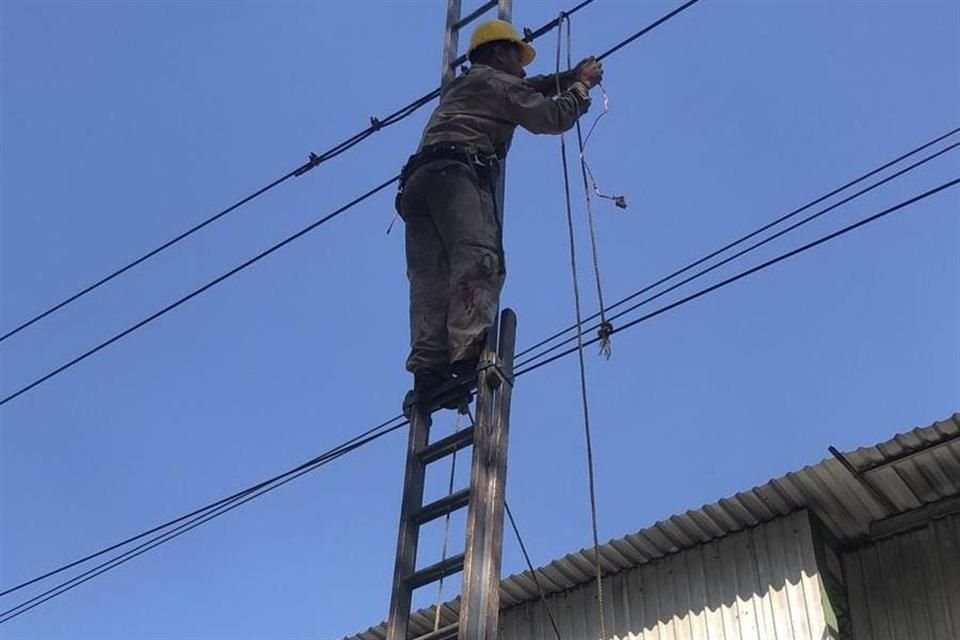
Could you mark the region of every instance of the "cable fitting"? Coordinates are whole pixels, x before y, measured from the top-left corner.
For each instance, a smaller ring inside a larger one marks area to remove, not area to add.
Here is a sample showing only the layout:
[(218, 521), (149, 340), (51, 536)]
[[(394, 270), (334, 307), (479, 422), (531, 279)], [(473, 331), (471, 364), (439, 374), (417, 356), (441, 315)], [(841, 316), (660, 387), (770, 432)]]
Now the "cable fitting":
[(309, 155), (308, 162), (304, 165), (295, 171), (294, 174), (297, 177), (301, 176), (311, 170), (317, 166), (322, 162), (322, 157), (312, 152)]
[(611, 337), (615, 330), (614, 325), (610, 322), (605, 320), (601, 322), (598, 331), (598, 335), (600, 342), (600, 354), (605, 358), (609, 360), (612, 354)]

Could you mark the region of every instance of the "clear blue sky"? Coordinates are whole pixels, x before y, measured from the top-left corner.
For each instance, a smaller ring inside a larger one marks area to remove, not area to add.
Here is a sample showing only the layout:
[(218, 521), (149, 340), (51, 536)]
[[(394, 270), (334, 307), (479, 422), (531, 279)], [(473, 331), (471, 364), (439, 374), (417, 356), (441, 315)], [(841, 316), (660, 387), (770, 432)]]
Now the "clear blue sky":
[[(0, 5), (0, 158), (3, 330), (11, 327), (275, 177), (436, 85), (444, 10), (439, 2), (6, 2)], [(395, 414), (406, 387), (406, 297), (401, 228), (386, 236), (393, 196), (385, 193), (0, 410), (0, 587), (13, 584), (286, 469)], [(588, 356), (602, 541), (824, 458), (828, 444), (852, 449), (949, 415), (960, 405), (959, 191), (954, 190), (615, 337), (611, 362)], [(611, 110), (591, 142), (591, 162), (603, 188), (628, 195), (628, 211), (598, 204), (598, 229), (606, 296), (616, 299), (737, 236), (960, 123), (960, 4), (948, 1), (828, 2), (705, 1), (606, 61)], [(405, 439), (398, 433), (262, 498), (1, 627), (3, 639), (332, 639), (379, 622), (387, 613)], [(414, 147), (429, 108), (340, 158), (280, 188), (120, 280), (0, 345), (5, 395), (392, 175)], [(591, 543), (576, 360), (568, 359), (522, 379), (514, 393), (508, 494), (538, 565)], [(573, 316), (557, 139), (518, 133), (509, 164), (506, 239), (509, 275), (503, 301), (518, 310), (522, 346), (568, 324)], [(953, 153), (843, 209), (748, 260), (739, 269), (960, 175), (960, 156)], [(602, 51), (678, 4), (600, 0), (574, 18), (575, 55)], [(569, 2), (516, 0), (515, 20), (536, 28)], [(552, 69), (553, 35), (540, 40), (535, 72)], [(595, 309), (583, 227), (579, 229), (586, 301)], [(507, 535), (503, 574), (522, 569), (518, 548)], [(424, 543), (433, 557), (440, 553), (435, 530)]]

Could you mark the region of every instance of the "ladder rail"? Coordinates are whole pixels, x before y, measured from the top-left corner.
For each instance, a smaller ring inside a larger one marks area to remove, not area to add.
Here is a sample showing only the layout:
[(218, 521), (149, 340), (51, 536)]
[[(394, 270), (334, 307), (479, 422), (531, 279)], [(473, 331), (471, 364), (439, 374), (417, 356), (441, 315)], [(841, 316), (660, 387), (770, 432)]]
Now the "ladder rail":
[[(498, 315), (488, 335), (484, 359), (488, 365), (476, 381), (476, 425), (430, 444), (431, 412), (414, 405), (411, 412), (397, 547), (386, 640), (408, 640), (410, 629), (410, 609), (415, 589), (459, 571), (463, 573), (462, 604), (458, 623), (421, 636), (418, 640), (495, 640), (499, 610), (499, 580), (502, 555), (503, 509), (508, 417), (511, 393), (516, 317), (509, 308)], [(463, 507), (467, 508), (467, 540), (464, 552), (418, 571), (416, 565), (420, 526)], [(462, 0), (448, 0), (442, 52), (441, 91), (456, 77), (456, 66), (466, 58), (458, 55), (460, 30), (495, 7), (499, 20), (512, 20), (512, 0), (487, 0), (466, 16), (462, 16)], [(427, 466), (473, 444), (470, 487), (425, 506), (423, 500)], [(505, 172), (502, 167), (493, 190), (497, 214), (502, 224)], [(507, 353), (497, 354), (497, 337)], [(474, 628), (484, 635), (473, 635)], [(499, 380), (502, 374), (509, 382)]]

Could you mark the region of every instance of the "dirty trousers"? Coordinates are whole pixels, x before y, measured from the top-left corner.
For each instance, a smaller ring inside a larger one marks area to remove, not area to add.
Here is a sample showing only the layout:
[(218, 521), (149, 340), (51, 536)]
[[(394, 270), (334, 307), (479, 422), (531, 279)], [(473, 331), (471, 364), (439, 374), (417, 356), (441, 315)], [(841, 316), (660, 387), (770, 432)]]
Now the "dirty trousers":
[(484, 171), (454, 160), (440, 160), (423, 165), (409, 177), (398, 202), (398, 207), (406, 223), (405, 234), (407, 273), (410, 285), (410, 317), (411, 351), (405, 366), (411, 372), (446, 366), (454, 362), (478, 357), (483, 347), (486, 333), (494, 324), (505, 275), (502, 253), (502, 236), (490, 187), (491, 179)]

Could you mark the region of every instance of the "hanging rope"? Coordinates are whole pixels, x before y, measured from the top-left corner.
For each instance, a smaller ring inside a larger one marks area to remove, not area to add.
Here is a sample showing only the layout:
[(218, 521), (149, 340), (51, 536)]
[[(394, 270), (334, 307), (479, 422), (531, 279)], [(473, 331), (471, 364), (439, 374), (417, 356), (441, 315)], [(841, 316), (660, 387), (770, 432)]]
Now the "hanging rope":
[[(583, 350), (583, 340), (581, 306), (576, 260), (576, 252), (566, 146), (564, 137), (561, 133), (560, 137), (566, 214), (567, 221), (576, 317), (576, 332), (580, 379), (581, 396), (586, 444), (590, 505), (599, 616), (599, 640), (606, 640), (606, 631), (604, 613), (602, 581), (602, 568), (600, 563), (592, 443), (589, 416), (585, 366)], [(561, 93), (560, 78), (560, 66), (562, 33), (559, 28), (556, 55), (556, 73), (557, 93)], [(569, 34), (569, 18), (565, 13), (561, 13), (558, 22), (558, 26), (566, 19)]]
[[(438, 593), (435, 611), (434, 631), (439, 630), (443, 597), (444, 576), (441, 575), (438, 585)], [(451, 513), (447, 513), (445, 517), (442, 546), (441, 558), (441, 562), (445, 561), (447, 557)], [(451, 465), (448, 486), (448, 496), (453, 494), (454, 487), (457, 455), (456, 448), (451, 455)], [(459, 433), (462, 413), (458, 411), (456, 416), (454, 428), (454, 433)]]
[[(586, 210), (591, 243), (592, 257), (601, 320), (598, 331), (600, 354), (608, 360), (612, 354), (611, 337), (614, 331), (614, 326), (605, 316), (605, 304), (603, 294), (592, 202), (591, 191), (600, 197), (612, 200), (618, 207), (627, 208), (624, 196), (609, 196), (601, 193), (585, 158), (585, 148), (598, 123), (609, 112), (609, 98), (603, 86), (598, 84), (603, 96), (603, 112), (599, 114), (584, 137), (579, 119), (576, 123), (580, 165), (583, 183)], [(566, 55), (568, 68), (572, 68), (572, 39), (570, 18), (566, 17), (567, 48)]]

